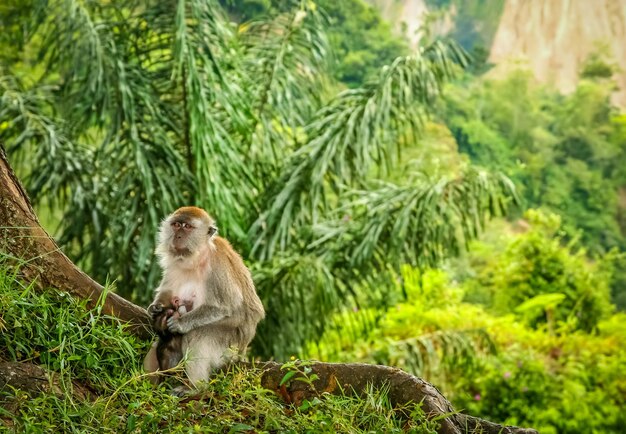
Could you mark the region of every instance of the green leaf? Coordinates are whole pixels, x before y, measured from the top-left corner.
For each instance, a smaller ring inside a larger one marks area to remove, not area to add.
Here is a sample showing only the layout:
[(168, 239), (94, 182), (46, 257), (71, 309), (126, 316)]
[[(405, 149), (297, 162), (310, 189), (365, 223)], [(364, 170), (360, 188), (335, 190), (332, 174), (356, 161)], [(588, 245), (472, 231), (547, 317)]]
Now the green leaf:
[(281, 386), (288, 382), (292, 377), (297, 374), (297, 371), (293, 370), (294, 371), (289, 371), (284, 375), (279, 384), (279, 386)]
[(527, 300), (515, 308), (515, 311), (519, 313), (526, 313), (535, 310), (540, 310), (553, 309), (559, 305), (566, 298), (565, 294), (559, 293), (549, 293), (547, 294), (541, 294), (533, 297)]

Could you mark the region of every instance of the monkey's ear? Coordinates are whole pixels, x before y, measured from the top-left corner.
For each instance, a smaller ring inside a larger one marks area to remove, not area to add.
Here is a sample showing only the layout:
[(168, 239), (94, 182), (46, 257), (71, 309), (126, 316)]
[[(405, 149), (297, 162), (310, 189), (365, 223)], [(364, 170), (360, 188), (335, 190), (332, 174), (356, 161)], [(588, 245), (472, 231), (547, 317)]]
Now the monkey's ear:
[(216, 234), (218, 229), (215, 225), (210, 225), (209, 228), (208, 233), (209, 237), (211, 237)]

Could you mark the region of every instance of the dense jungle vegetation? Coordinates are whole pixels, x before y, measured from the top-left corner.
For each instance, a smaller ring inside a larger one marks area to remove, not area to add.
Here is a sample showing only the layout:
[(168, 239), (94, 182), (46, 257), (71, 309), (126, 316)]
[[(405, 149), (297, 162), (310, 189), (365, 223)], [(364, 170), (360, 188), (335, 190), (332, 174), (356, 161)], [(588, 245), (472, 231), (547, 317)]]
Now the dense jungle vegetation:
[[(148, 1), (7, 0), (0, 9), (0, 107), (0, 138), (43, 223), (74, 262), (96, 279), (137, 304), (147, 305), (160, 275), (154, 256), (155, 231), (162, 218), (178, 206), (191, 203), (206, 208), (249, 265), (267, 313), (251, 349), (251, 356), (288, 362), (291, 358), (380, 363), (400, 367), (437, 385), (456, 407), (494, 421), (537, 428), (542, 433), (619, 433), (626, 424), (626, 261), (626, 113), (610, 104), (612, 62), (601, 52), (588, 58), (577, 89), (567, 96), (536, 82), (523, 65), (505, 74), (493, 75), (478, 37), (467, 37), (460, 44), (426, 34), (419, 49), (411, 49), (364, 1), (194, 0)], [(10, 401), (0, 409), (0, 425), (16, 431), (47, 431), (59, 423), (65, 431), (170, 430), (174, 432), (433, 432), (435, 425), (414, 408), (410, 422), (397, 422), (383, 390), (372, 390), (368, 399), (330, 398), (287, 413), (255, 378), (236, 372), (217, 376), (206, 392), (209, 400), (184, 403), (141, 381), (140, 360), (147, 347), (113, 326), (98, 324), (79, 302), (68, 297), (35, 294), (0, 263), (0, 360), (34, 360), (59, 373), (68, 388), (77, 379), (105, 392), (105, 399), (87, 403), (50, 394), (29, 403), (20, 392), (1, 391)]]

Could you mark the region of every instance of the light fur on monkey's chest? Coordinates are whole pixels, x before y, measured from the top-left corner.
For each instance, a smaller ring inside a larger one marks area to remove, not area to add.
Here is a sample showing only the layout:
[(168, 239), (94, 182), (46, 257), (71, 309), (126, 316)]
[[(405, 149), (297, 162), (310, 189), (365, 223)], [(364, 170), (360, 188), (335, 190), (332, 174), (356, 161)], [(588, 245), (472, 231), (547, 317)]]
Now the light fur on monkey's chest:
[(181, 269), (172, 271), (164, 283), (165, 288), (169, 289), (173, 297), (178, 297), (184, 304), (193, 304), (193, 309), (205, 303), (206, 299), (207, 286), (206, 279), (207, 281), (206, 273), (210, 270), (203, 270), (206, 272), (190, 272)]
[(204, 304), (205, 300), (206, 291), (205, 286), (205, 282), (191, 280), (186, 282), (179, 286), (178, 290), (175, 290), (175, 292), (181, 300), (185, 303), (191, 302), (194, 308)]

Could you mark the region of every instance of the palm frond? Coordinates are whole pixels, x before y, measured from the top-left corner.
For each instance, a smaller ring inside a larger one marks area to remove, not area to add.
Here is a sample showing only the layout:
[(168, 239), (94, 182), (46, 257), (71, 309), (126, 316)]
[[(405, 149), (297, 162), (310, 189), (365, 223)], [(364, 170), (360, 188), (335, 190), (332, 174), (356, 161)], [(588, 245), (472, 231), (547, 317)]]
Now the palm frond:
[(347, 291), (335, 277), (330, 267), (322, 258), (311, 255), (285, 255), (276, 257), (269, 263), (253, 266), (253, 277), (266, 310), (273, 313), (260, 323), (257, 337), (254, 342), (255, 351), (259, 354), (276, 357), (280, 359), (300, 354), (305, 342), (321, 335), (325, 329), (328, 315), (336, 310), (342, 303)]
[(254, 105), (255, 115), (258, 119), (268, 112), (277, 116), (288, 126), (302, 126), (309, 118), (320, 102), (319, 95), (329, 60), (329, 45), (323, 28), (326, 19), (317, 9), (303, 6), (281, 14), (268, 20), (258, 20), (240, 25), (240, 36), (245, 48), (245, 62), (247, 70), (254, 82)]
[(320, 105), (329, 63), (329, 45), (323, 28), (327, 20), (315, 5), (301, 5), (289, 11), (263, 20), (257, 19), (239, 26), (239, 37), (244, 48), (243, 64), (248, 78), (249, 94), (252, 98), (252, 125), (246, 139), (249, 157), (256, 167), (257, 176), (267, 183), (277, 175), (286, 158), (297, 146), (299, 132)]
[(185, 121), (185, 145), (193, 163), (191, 169), (196, 177), (198, 202), (219, 216), (220, 220), (228, 222), (227, 232), (241, 239), (245, 233), (241, 218), (252, 206), (252, 193), (255, 182), (252, 171), (244, 159), (245, 155), (233, 132), (248, 122), (245, 112), (249, 110), (245, 96), (237, 85), (237, 77), (230, 76), (228, 80), (224, 58), (229, 58), (228, 49), (235, 37), (215, 2), (192, 0), (179, 0), (177, 4), (174, 55), (176, 65), (176, 76), (182, 79), (184, 112), (188, 115)]
[(253, 252), (261, 258), (270, 258), (277, 249), (284, 250), (291, 240), (292, 228), (316, 222), (321, 211), (327, 206), (327, 190), (329, 186), (336, 191), (341, 184), (353, 185), (362, 181), (374, 165), (385, 166), (391, 162), (391, 153), (398, 150), (402, 143), (414, 140), (420, 133), (429, 107), (440, 93), (444, 80), (450, 77), (454, 69), (453, 62), (465, 59), (459, 56), (462, 50), (453, 43), (439, 42), (414, 55), (398, 58), (390, 66), (383, 68), (379, 79), (362, 88), (343, 91), (316, 114), (305, 130), (308, 142), (296, 151), (287, 162), (283, 171), (265, 201), (270, 204), (267, 210), (257, 219), (250, 232), (253, 239), (257, 239)]
[(496, 348), (494, 343), (488, 333), (482, 329), (474, 329), (472, 330), (443, 330), (425, 334), (400, 341), (389, 341), (389, 347), (381, 351), (374, 351), (371, 356), (375, 362), (395, 366), (400, 366), (417, 375), (429, 378), (439, 373), (441, 375), (442, 368), (449, 370), (454, 369), (466, 369), (477, 364), (483, 354), (495, 354)]
[[(129, 291), (123, 295), (139, 299), (150, 295), (150, 283), (159, 277), (153, 256), (154, 232), (141, 230), (145, 227), (157, 227), (161, 217), (183, 202), (185, 196), (193, 192), (193, 184), (180, 153), (172, 139), (173, 117), (155, 90), (155, 79), (160, 70), (144, 68), (145, 64), (130, 55), (146, 49), (150, 44), (137, 37), (132, 26), (140, 20), (138, 10), (126, 9), (116, 1), (105, 4), (60, 0), (50, 3), (50, 14), (45, 16), (39, 28), (39, 35), (43, 41), (41, 55), (48, 69), (48, 77), (58, 75), (60, 86), (52, 92), (44, 93), (41, 87), (30, 89), (41, 98), (49, 98), (48, 113), (55, 113), (71, 122), (49, 122), (46, 131), (50, 133), (61, 126), (66, 133), (59, 147), (63, 154), (48, 146), (44, 167), (36, 175), (46, 183), (29, 182), (30, 188), (46, 188), (62, 199), (58, 207), (64, 214), (61, 224), (61, 243), (95, 278), (105, 281), (111, 269), (116, 271), (113, 278), (124, 282)], [(75, 178), (71, 187), (62, 181), (73, 174)], [(71, 144), (89, 141), (93, 143), (83, 148)]]
[(111, 88), (116, 86), (119, 70), (116, 63), (119, 58), (119, 48), (114, 34), (117, 11), (112, 4), (105, 8), (100, 7), (97, 3), (74, 0), (59, 0), (48, 2), (37, 2), (35, 12), (40, 19), (37, 33), (42, 39), (39, 57), (44, 61), (48, 71), (58, 73), (63, 77), (59, 94), (59, 108), (72, 122), (71, 128), (75, 131), (82, 131), (92, 122), (102, 126), (107, 120), (115, 104), (112, 98)]
[[(32, 199), (36, 201), (46, 196), (52, 205), (55, 198), (66, 194), (68, 189), (80, 185), (82, 174), (92, 170), (92, 152), (86, 147), (80, 145), (69, 138), (65, 123), (54, 116), (51, 102), (55, 88), (43, 85), (28, 89), (14, 76), (0, 76), (0, 117), (3, 121), (0, 131), (0, 140), (7, 143), (9, 152), (16, 154), (18, 168), (24, 169), (24, 177)], [(28, 164), (23, 160), (28, 156)]]
[(375, 183), (376, 188), (348, 191), (346, 204), (337, 209), (335, 221), (318, 225), (314, 230), (317, 234), (317, 239), (309, 245), (309, 249), (332, 248), (326, 243), (337, 238), (342, 239), (340, 255), (355, 269), (367, 270), (377, 263), (385, 263), (383, 258), (392, 257), (399, 263), (410, 263), (423, 268), (437, 266), (444, 257), (457, 254), (467, 247), (468, 242), (476, 238), (484, 226), (487, 218), (505, 214), (508, 205), (519, 203), (515, 187), (508, 178), (500, 174), (491, 174), (478, 169), (470, 168), (461, 177), (430, 182), (417, 180), (402, 186), (380, 181)]

